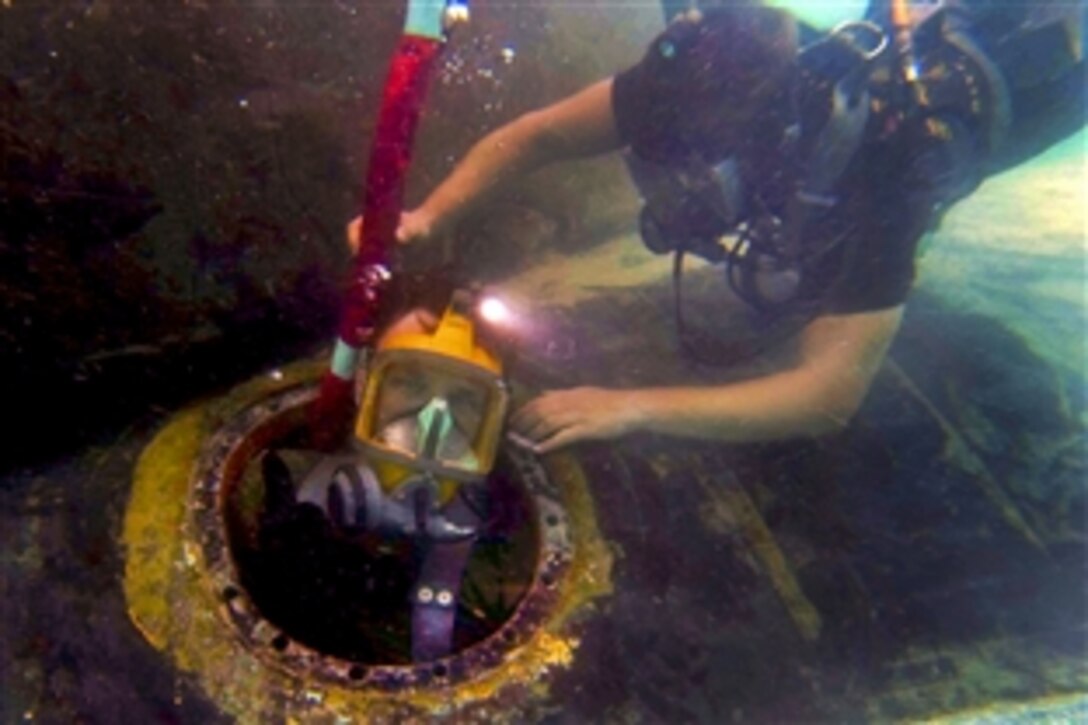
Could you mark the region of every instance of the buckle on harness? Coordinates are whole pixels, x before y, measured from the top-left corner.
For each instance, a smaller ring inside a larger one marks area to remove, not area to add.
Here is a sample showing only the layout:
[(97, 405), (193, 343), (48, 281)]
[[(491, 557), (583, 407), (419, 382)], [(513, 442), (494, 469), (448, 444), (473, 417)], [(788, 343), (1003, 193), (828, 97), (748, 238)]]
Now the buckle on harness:
[(852, 20), (841, 23), (833, 28), (828, 34), (827, 39), (839, 42), (845, 47), (855, 53), (861, 62), (868, 63), (874, 61), (886, 50), (890, 42), (887, 34), (882, 27), (872, 21), (862, 20)]

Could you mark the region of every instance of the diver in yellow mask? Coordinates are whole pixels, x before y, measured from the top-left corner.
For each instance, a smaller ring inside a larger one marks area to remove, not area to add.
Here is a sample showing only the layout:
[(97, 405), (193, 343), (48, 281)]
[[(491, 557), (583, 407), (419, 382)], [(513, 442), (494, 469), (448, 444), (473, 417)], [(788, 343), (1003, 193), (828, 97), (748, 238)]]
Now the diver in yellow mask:
[[(458, 291), (434, 328), (428, 331), (418, 324), (397, 324), (380, 339), (368, 368), (351, 453), (332, 456), (319, 463), (303, 482), (298, 498), (322, 506), (338, 525), (373, 527), (389, 525), (409, 534), (417, 529), (441, 538), (443, 530), (439, 509), (449, 504), (461, 488), (482, 482), (493, 466), (508, 405), (508, 394), (499, 358), (477, 340), (471, 293)], [(423, 494), (430, 498), (429, 520), (402, 520), (406, 512), (395, 513)], [(346, 474), (345, 466), (357, 469)]]
[(412, 595), (412, 656), (415, 661), (430, 661), (449, 653), (462, 572), (483, 525), (486, 502), (485, 481), (494, 464), (510, 398), (499, 358), (477, 338), (473, 293), (458, 291), (432, 330), (418, 324), (395, 324), (379, 341), (366, 370), (365, 384), (350, 451), (324, 458), (305, 477), (295, 497), (298, 502), (319, 507), (335, 529), (349, 534), (368, 533), (409, 536), (422, 547), (421, 567)]

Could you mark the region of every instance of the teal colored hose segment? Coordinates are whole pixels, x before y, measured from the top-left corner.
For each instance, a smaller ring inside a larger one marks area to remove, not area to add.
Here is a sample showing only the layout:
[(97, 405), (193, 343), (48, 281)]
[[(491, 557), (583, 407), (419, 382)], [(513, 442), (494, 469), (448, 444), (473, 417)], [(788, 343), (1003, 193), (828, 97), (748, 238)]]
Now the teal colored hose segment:
[(443, 35), (442, 19), (446, 5), (446, 0), (409, 0), (405, 25), (405, 34), (434, 39), (441, 39)]

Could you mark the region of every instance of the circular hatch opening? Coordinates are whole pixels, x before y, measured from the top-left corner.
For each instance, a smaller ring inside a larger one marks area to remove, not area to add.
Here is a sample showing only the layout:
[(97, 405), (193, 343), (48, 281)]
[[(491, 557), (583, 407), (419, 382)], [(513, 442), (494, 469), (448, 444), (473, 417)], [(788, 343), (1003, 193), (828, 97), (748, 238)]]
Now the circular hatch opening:
[(451, 654), (430, 662), (411, 661), (411, 601), (422, 561), (423, 543), (407, 535), (352, 534), (335, 528), (320, 509), (310, 503), (279, 503), (267, 481), (266, 458), (275, 454), (297, 482), (321, 456), (299, 444), (305, 429), (306, 411), (316, 396), (315, 387), (288, 390), (248, 408), (210, 440), (200, 456), (191, 504), (191, 518), (216, 590), (231, 623), (255, 653), (293, 671), (356, 686), (366, 684), (395, 689), (469, 677), (481, 668), (494, 667), (544, 620), (557, 599), (556, 589), (572, 557), (565, 513), (558, 493), (539, 460), (524, 450), (507, 445), (485, 486), (486, 516), (460, 582)]

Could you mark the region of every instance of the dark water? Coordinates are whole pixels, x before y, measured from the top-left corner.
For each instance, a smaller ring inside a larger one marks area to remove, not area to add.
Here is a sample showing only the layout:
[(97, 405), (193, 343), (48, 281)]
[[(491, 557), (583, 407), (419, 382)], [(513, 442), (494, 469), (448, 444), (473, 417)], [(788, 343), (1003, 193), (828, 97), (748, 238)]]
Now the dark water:
[[(618, 551), (613, 593), (583, 622), (574, 665), (552, 677), (553, 704), (539, 719), (561, 722), (881, 721), (1059, 697), (1059, 721), (1084, 714), (1061, 697), (1088, 692), (1085, 379), (1084, 132), (1039, 159), (991, 182), (947, 219), (927, 255), (901, 331), (861, 413), (844, 434), (820, 442), (723, 448), (648, 437), (580, 449), (605, 539)], [(10, 411), (0, 477), (0, 722), (226, 722), (231, 716), (140, 636), (125, 613), (119, 536), (135, 459), (173, 409), (326, 344), (346, 259), (340, 224), (351, 216), (384, 65), (400, 22), (393, 4), (21, 3), (0, 6), (4, 173), (0, 249), (0, 370)], [(479, 4), (473, 24), (452, 42), (422, 125), (410, 198), (425, 194), (481, 132), (637, 59), (661, 18), (657, 6)], [(543, 290), (539, 315), (563, 329), (551, 347), (526, 351), (519, 375), (531, 386), (619, 383), (693, 371), (644, 349), (671, 350), (667, 271), (649, 274), (638, 286), (609, 291), (609, 275), (652, 265), (641, 258), (608, 258), (602, 273)], [(518, 289), (535, 290), (522, 274), (553, 248), (572, 255), (628, 223), (634, 200), (617, 167), (606, 162), (551, 172), (512, 189), (457, 233), (454, 249), (500, 248), (501, 253), (453, 257)], [(794, 581), (809, 609), (782, 596), (782, 570)], [(804, 612), (818, 615), (818, 637), (805, 637)], [(768, 539), (781, 554), (781, 572), (765, 559)], [(436, 260), (419, 253), (408, 265), (426, 269)], [(601, 260), (577, 256), (583, 271)], [(631, 320), (661, 321), (649, 331)]]

